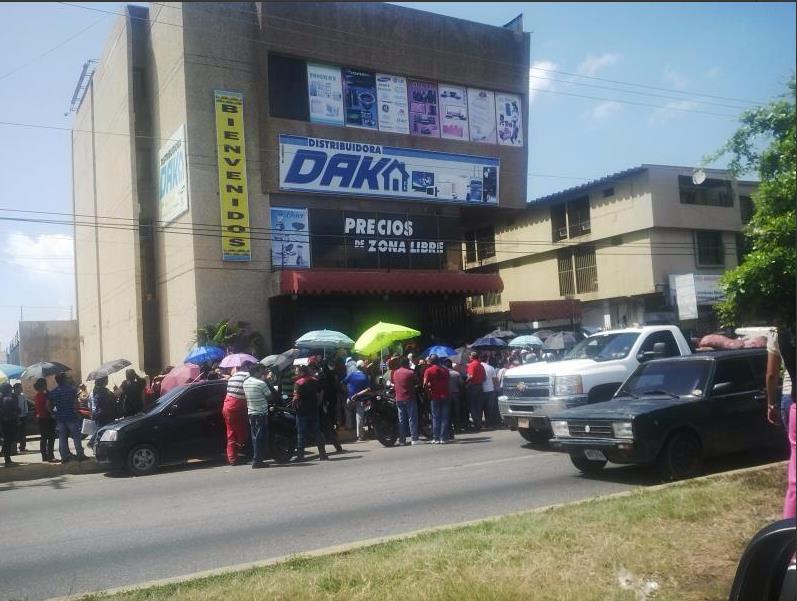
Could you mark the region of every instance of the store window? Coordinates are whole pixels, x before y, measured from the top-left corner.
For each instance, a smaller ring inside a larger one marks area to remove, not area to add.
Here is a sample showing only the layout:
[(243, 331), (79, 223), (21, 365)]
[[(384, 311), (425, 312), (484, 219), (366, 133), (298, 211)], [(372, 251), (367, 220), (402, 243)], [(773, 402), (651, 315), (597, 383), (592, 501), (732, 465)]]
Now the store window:
[(691, 177), (680, 175), (678, 178), (680, 203), (685, 204), (724, 207), (733, 207), (733, 199), (731, 183), (729, 180), (711, 179), (705, 179), (703, 183), (699, 184), (694, 184)]
[(724, 266), (725, 262), (723, 239), (722, 232), (714, 231), (695, 231), (696, 266), (701, 267), (709, 267)]

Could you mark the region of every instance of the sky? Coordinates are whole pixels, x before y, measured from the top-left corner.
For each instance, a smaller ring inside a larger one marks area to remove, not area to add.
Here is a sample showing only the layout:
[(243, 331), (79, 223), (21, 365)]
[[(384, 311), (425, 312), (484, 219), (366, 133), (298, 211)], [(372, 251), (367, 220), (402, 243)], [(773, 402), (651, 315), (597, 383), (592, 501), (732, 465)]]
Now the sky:
[[(737, 127), (736, 117), (743, 109), (781, 94), (795, 66), (795, 5), (791, 3), (463, 3), (397, 3), (403, 6), (498, 26), (523, 13), (524, 30), (531, 32), (530, 113), (527, 138), (529, 145), (529, 200), (643, 163), (693, 166), (724, 143)], [(104, 2), (91, 4), (0, 3), (0, 193), (0, 266), (5, 274), (0, 301), (0, 349), (7, 347), (21, 320), (68, 319), (75, 311), (71, 227), (60, 224), (29, 223), (18, 219), (67, 219), (72, 207), (69, 104), (84, 61), (99, 57), (115, 16), (100, 11), (120, 12), (123, 3)], [(19, 211), (46, 211), (44, 216)], [(52, 128), (23, 127), (11, 123)], [(725, 167), (723, 160), (711, 166)]]

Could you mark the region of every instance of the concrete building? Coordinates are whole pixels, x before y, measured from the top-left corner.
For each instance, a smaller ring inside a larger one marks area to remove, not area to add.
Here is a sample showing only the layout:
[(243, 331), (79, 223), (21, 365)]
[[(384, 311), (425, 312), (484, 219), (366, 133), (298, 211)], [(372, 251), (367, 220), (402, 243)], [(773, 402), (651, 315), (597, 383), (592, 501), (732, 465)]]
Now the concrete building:
[(281, 352), (306, 330), (327, 327), (355, 336), (378, 319), (413, 325), (430, 337), (463, 337), (466, 295), (501, 292), (502, 284), (497, 275), (464, 273), (460, 248), (463, 231), (526, 205), (529, 39), (519, 19), (499, 28), (380, 3), (169, 3), (127, 7), (125, 16), (116, 21), (92, 76), (87, 75), (73, 130), (74, 214), (81, 216), (75, 232), (76, 282), (83, 368), (125, 356), (139, 369), (154, 370), (183, 361), (198, 326), (226, 318), (247, 321)]
[(567, 325), (572, 321), (601, 329), (635, 323), (678, 320), (675, 276), (693, 274), (698, 317), (687, 324), (698, 329), (716, 327), (711, 306), (721, 295), (717, 280), (724, 271), (735, 266), (744, 250), (741, 230), (752, 214), (751, 196), (758, 184), (734, 179), (726, 170), (705, 170), (706, 178), (699, 186), (692, 181), (693, 168), (655, 165), (644, 165), (534, 200), (522, 217), (499, 218), (495, 225), (466, 232), (465, 266), (474, 272), (499, 274), (505, 286), (501, 294), (476, 295), (469, 300), (474, 311), (494, 324), (522, 331), (537, 325)]
[(53, 361), (61, 363), (71, 368), (70, 374), (76, 382), (81, 382), (81, 362), (78, 333), (78, 325), (76, 320), (55, 320), (53, 321), (20, 321), (18, 332), (11, 342), (8, 349), (7, 362), (16, 365), (27, 366), (42, 361)]

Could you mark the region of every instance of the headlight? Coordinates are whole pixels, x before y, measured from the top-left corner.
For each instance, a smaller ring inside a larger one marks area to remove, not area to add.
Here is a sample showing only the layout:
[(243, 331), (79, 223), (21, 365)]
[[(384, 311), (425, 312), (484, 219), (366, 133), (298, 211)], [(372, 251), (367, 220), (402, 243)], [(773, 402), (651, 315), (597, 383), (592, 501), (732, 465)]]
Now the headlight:
[(612, 423), (615, 438), (622, 438), (633, 439), (633, 433), (632, 422), (614, 422)]
[(567, 376), (558, 376), (555, 379), (554, 394), (556, 396), (571, 396), (583, 394), (583, 390), (582, 379), (580, 375), (571, 375)]
[(113, 442), (117, 441), (118, 435), (118, 430), (114, 429), (105, 430), (102, 434), (100, 441), (103, 442)]
[(569, 427), (566, 421), (562, 420), (558, 420), (556, 421), (552, 421), (551, 425), (554, 436), (559, 437), (570, 437)]

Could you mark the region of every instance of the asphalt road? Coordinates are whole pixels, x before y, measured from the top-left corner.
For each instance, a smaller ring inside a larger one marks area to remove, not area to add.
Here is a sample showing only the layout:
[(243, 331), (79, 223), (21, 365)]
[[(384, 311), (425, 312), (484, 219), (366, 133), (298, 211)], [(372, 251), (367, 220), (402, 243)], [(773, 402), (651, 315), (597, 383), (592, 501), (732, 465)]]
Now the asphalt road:
[(461, 436), (455, 445), (383, 448), (376, 442), (348, 444), (349, 453), (331, 456), (331, 461), (272, 467), (256, 471), (246, 466), (229, 467), (219, 463), (190, 464), (141, 478), (89, 474), (0, 486), (0, 599), (38, 599), (127, 585), (339, 544), (605, 494), (655, 482), (645, 472), (633, 467), (608, 468), (599, 479), (581, 477), (565, 455), (530, 450), (516, 432), (499, 431)]

